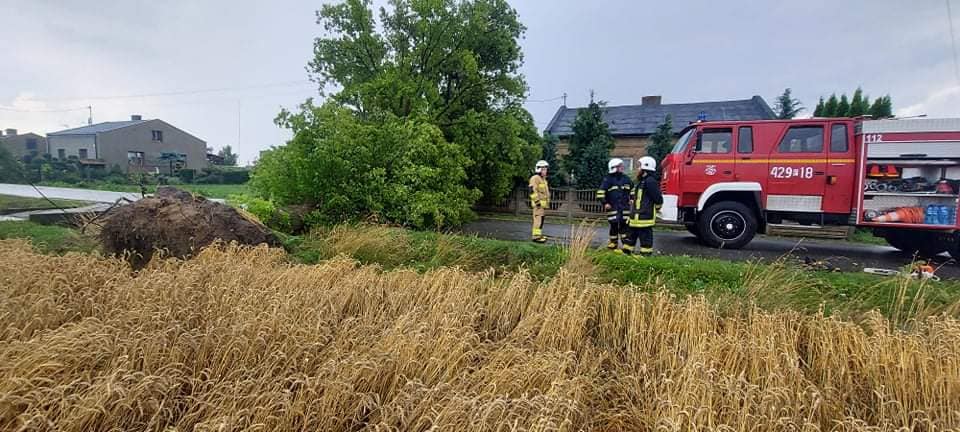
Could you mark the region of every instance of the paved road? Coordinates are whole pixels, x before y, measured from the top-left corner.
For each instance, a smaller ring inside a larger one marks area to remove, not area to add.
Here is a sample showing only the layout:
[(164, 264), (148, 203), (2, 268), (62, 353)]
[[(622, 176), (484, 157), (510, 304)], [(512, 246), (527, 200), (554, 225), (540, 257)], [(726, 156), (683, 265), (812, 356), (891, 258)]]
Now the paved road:
[[(851, 242), (824, 240), (798, 239), (759, 236), (741, 250), (715, 249), (700, 245), (694, 237), (686, 232), (672, 231), (656, 231), (655, 244), (658, 253), (723, 259), (732, 261), (761, 260), (774, 260), (787, 255), (793, 260), (802, 260), (806, 257), (845, 271), (860, 272), (865, 267), (898, 269), (911, 263), (911, 257), (902, 254), (892, 247), (871, 245)], [(508, 240), (529, 240), (529, 222), (493, 219), (481, 219), (464, 227), (463, 232), (480, 236)], [(571, 225), (547, 224), (544, 228), (545, 233), (557, 242), (564, 242), (570, 237)], [(944, 255), (936, 260), (945, 264), (937, 273), (940, 277), (960, 278), (960, 267)], [(597, 226), (593, 244), (599, 248), (606, 242), (607, 228)]]
[[(109, 203), (113, 203), (120, 199), (127, 199), (133, 201), (139, 200), (142, 196), (138, 193), (117, 192), (70, 188), (39, 186), (38, 188), (46, 197), (51, 198), (91, 202)], [(43, 198), (32, 185), (14, 184), (4, 184), (0, 183), (0, 195), (6, 195), (33, 198)]]

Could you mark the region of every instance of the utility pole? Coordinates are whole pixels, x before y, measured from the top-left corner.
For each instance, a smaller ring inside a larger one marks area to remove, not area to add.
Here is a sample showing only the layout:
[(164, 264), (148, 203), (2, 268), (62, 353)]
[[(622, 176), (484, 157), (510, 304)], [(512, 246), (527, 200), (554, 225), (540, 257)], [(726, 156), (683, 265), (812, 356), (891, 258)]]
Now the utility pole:
[(240, 147), (241, 135), (241, 99), (238, 99), (237, 102), (238, 113), (237, 134), (236, 148), (234, 152), (235, 153), (239, 152)]

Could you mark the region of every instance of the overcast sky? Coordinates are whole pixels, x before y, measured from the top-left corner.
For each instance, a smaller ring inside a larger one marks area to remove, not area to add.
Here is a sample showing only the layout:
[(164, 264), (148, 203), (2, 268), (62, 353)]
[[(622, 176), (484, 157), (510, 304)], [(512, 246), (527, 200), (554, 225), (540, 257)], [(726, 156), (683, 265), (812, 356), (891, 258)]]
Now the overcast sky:
[[(891, 93), (896, 114), (960, 118), (960, 82), (954, 65), (946, 0), (893, 0), (772, 2), (768, 1), (653, 1), (513, 0), (527, 31), (523, 44), (531, 111), (540, 130), (544, 128), (561, 102), (555, 98), (568, 92), (568, 106), (581, 106), (589, 100), (589, 88), (612, 105), (639, 103), (642, 95), (662, 95), (664, 103), (741, 99), (760, 94), (771, 105), (786, 86), (812, 111), (818, 97), (835, 92), (851, 92), (860, 85), (871, 97)], [(0, 127), (45, 133), (86, 124), (88, 106), (92, 106), (94, 122), (124, 120), (133, 114), (162, 119), (207, 141), (214, 148), (232, 144), (245, 163), (255, 159), (259, 151), (284, 142), (290, 135), (272, 123), (280, 107), (292, 107), (317, 93), (304, 68), (312, 54), (312, 40), (320, 31), (314, 16), (319, 1), (192, 0), (144, 1), (0, 0)], [(960, 15), (960, 0), (951, 0), (955, 15)], [(954, 29), (960, 32), (960, 20), (954, 18)]]

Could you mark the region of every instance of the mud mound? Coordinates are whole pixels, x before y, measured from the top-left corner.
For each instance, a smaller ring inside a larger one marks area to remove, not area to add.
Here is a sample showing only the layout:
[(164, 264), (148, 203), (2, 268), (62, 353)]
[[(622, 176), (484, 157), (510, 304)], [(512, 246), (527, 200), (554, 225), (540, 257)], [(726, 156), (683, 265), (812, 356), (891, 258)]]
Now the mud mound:
[(136, 268), (141, 268), (148, 262), (156, 250), (163, 249), (171, 256), (187, 258), (202, 248), (219, 239), (227, 242), (236, 241), (241, 244), (256, 245), (265, 243), (271, 246), (279, 246), (279, 241), (267, 228), (242, 216), (236, 209), (172, 187), (161, 187), (153, 197), (143, 199), (135, 203), (117, 208), (107, 218), (100, 235), (104, 252), (121, 255), (128, 251), (131, 264)]

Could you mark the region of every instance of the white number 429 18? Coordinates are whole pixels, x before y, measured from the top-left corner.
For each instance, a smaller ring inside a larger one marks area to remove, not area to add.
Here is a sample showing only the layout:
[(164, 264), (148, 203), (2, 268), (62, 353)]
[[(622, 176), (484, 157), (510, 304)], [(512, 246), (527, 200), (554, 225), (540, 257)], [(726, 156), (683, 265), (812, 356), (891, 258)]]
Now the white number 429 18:
[(795, 178), (810, 179), (814, 176), (814, 167), (789, 167), (775, 166), (771, 168), (770, 176), (774, 178), (783, 179)]

